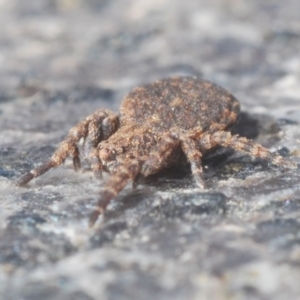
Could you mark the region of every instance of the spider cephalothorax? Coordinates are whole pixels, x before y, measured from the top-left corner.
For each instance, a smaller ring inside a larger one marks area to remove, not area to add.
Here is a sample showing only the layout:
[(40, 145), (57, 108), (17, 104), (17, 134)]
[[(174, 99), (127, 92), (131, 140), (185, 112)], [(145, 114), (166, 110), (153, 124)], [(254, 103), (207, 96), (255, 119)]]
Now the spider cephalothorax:
[(204, 185), (202, 162), (202, 156), (208, 151), (218, 146), (229, 147), (236, 150), (244, 152), (253, 157), (260, 157), (276, 165), (288, 168), (295, 168), (296, 164), (274, 153), (246, 138), (231, 134), (230, 129), (236, 122), (239, 114), (239, 102), (228, 92), (222, 88), (207, 81), (190, 77), (174, 77), (161, 80), (133, 89), (122, 102), (119, 116), (108, 110), (99, 110), (72, 128), (67, 136), (48, 161), (20, 178), (17, 185), (24, 185), (32, 179), (41, 175), (50, 169), (63, 163), (68, 156), (72, 157), (75, 170), (80, 168), (79, 151), (77, 145), (80, 140), (84, 139), (83, 150), (83, 156), (89, 162), (96, 177), (101, 179), (103, 171), (111, 173), (101, 194), (97, 207), (92, 214), (90, 220), (90, 225), (94, 224), (98, 217), (105, 209), (108, 204), (125, 186), (129, 180), (135, 181), (140, 176), (145, 177), (177, 163), (181, 154), (185, 155), (190, 164), (195, 183), (203, 189)]

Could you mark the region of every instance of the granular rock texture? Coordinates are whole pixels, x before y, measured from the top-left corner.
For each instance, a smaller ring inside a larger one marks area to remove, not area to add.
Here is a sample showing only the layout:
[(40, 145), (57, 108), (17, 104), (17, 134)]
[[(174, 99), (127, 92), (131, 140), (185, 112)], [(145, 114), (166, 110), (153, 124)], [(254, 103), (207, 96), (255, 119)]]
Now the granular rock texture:
[(149, 178), (133, 191), (129, 185), (108, 207), (105, 217), (91, 230), (87, 225), (87, 218), (104, 186), (95, 179), (87, 167), (80, 174), (73, 171), (71, 161), (35, 180), (25, 187), (17, 188), (14, 184), (19, 177), (50, 157), (54, 150), (72, 126), (99, 108), (109, 109), (117, 112), (123, 97), (134, 87), (163, 77), (180, 75), (204, 78), (219, 84), (234, 94), (241, 103), (242, 114), (235, 132), (299, 163), (300, 119), (300, 23), (299, 19), (300, 1), (293, 0), (248, 1), (244, 0), (182, 1), (178, 0), (146, 1), (125, 0), (43, 1), (0, 0), (0, 220), (0, 298), (9, 300), (26, 299), (216, 299), (298, 299), (300, 295), (300, 234), (300, 170), (281, 170), (263, 161), (220, 148), (204, 159), (204, 176), (208, 187), (205, 191), (195, 187), (189, 168), (178, 166)]

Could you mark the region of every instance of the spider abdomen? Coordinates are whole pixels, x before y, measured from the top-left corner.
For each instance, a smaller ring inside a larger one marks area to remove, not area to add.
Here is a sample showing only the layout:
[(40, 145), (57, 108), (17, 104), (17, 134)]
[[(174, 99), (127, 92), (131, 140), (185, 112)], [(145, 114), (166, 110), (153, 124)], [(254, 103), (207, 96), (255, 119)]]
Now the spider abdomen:
[(210, 82), (190, 77), (173, 77), (165, 79), (133, 89), (125, 98), (122, 103), (120, 111), (120, 120), (122, 124), (138, 124), (160, 130), (166, 130), (176, 127), (186, 130), (193, 129), (197, 127), (204, 131), (208, 131), (212, 126), (215, 130), (223, 130), (229, 127), (235, 123), (238, 117), (239, 111), (239, 102), (228, 92), (224, 89)]

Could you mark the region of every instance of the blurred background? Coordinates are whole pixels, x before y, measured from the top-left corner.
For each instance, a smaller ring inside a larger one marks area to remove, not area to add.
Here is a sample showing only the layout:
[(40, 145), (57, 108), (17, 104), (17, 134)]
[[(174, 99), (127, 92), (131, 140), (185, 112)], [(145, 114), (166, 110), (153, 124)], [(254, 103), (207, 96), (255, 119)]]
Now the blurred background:
[(299, 171), (282, 171), (239, 154), (226, 153), (206, 162), (207, 191), (195, 190), (190, 173), (183, 170), (159, 176), (133, 192), (129, 186), (108, 209), (106, 220), (93, 230), (87, 230), (86, 222), (102, 184), (93, 180), (89, 172), (74, 174), (70, 162), (38, 179), (25, 188), (14, 188), (15, 179), (49, 157), (71, 127), (96, 109), (107, 108), (117, 111), (124, 95), (135, 86), (171, 75), (189, 75), (208, 79), (231, 91), (240, 101), (243, 112), (240, 125), (241, 133), (284, 155), (292, 155), (297, 162), (299, 154), (300, 132), (300, 0), (210, 0), (155, 0), (149, 1), (119, 0), (0, 0), (0, 275), (0, 298), (7, 300), (29, 300), (154, 299), (266, 299), (300, 299), (300, 252)]

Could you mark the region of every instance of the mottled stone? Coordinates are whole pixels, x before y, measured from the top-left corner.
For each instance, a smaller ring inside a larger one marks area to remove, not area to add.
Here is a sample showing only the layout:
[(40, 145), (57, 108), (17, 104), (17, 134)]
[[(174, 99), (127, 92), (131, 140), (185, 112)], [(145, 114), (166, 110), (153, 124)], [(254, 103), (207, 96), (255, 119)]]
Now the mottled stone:
[(45, 1), (1, 0), (0, 5), (0, 219), (0, 298), (5, 300), (64, 299), (84, 300), (99, 299), (270, 299), (275, 300), (300, 298), (300, 260), (299, 232), (300, 205), (299, 170), (281, 170), (265, 163), (221, 148), (204, 159), (204, 176), (209, 190), (195, 189), (189, 169), (182, 165), (149, 178), (133, 191), (129, 185), (107, 208), (106, 216), (92, 229), (88, 229), (87, 219), (103, 186), (101, 182), (92, 179), (92, 174), (85, 165), (82, 174), (74, 173), (70, 161), (60, 168), (52, 170), (26, 187), (16, 188), (14, 184), (19, 176), (48, 158), (71, 127), (100, 107), (118, 111), (122, 99), (132, 88), (164, 77), (180, 75), (195, 76), (214, 82), (230, 91), (240, 101), (242, 113), (236, 132), (299, 163), (300, 119), (299, 0), (294, 0), (248, 1), (244, 0), (182, 1), (178, 0), (146, 1), (125, 0)]

